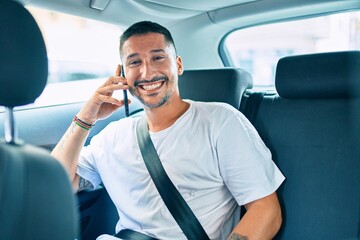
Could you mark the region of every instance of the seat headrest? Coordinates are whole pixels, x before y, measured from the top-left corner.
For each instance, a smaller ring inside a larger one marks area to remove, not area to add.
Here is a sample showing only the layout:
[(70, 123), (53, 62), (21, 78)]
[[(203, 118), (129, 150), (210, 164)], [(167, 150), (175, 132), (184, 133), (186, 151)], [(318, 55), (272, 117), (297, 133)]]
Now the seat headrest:
[(286, 57), (279, 60), (276, 71), (275, 84), (278, 93), (282, 98), (299, 99), (328, 98), (355, 98), (360, 96), (360, 51), (346, 51), (342, 52), (335, 52), (311, 54)]
[(0, 105), (11, 107), (19, 106), (31, 103), (35, 101), (37, 97), (41, 94), (46, 84), (48, 73), (48, 64), (46, 48), (41, 32), (36, 22), (29, 12), (20, 4), (14, 1), (6, 0), (0, 2)]
[(237, 68), (223, 68), (221, 69), (211, 69), (189, 70), (185, 71), (179, 78), (179, 88), (180, 94), (183, 99), (189, 99), (197, 101), (214, 102), (225, 102), (239, 109), (242, 96), (245, 90), (252, 87), (252, 77), (247, 71)]

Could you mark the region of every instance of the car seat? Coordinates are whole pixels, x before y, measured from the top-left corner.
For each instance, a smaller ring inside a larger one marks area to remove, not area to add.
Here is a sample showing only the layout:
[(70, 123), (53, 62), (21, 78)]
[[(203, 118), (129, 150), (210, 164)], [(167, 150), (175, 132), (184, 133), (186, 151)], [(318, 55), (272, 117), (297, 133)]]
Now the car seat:
[[(78, 221), (75, 197), (67, 173), (59, 162), (52, 158), (48, 151), (25, 143), (17, 138), (15, 123), (16, 112), (12, 111), (16, 107), (33, 103), (43, 90), (46, 84), (48, 71), (46, 47), (41, 33), (35, 21), (29, 12), (18, 2), (7, 0), (1, 0), (0, 5), (0, 105), (5, 107), (4, 127), (5, 139), (0, 139), (0, 239), (5, 240), (11, 239), (62, 240), (77, 238)], [(43, 131), (48, 131), (45, 125)]]
[[(280, 59), (277, 65), (275, 83), (277, 94), (265, 94), (258, 105), (257, 117), (253, 119), (253, 123), (262, 138), (273, 154), (273, 159), (287, 179), (278, 190), (278, 194), (283, 212), (283, 223), (280, 231), (275, 239), (293, 240), (302, 239), (360, 239), (360, 90), (360, 51), (344, 51), (293, 56)], [(250, 104), (249, 98), (245, 104)]]

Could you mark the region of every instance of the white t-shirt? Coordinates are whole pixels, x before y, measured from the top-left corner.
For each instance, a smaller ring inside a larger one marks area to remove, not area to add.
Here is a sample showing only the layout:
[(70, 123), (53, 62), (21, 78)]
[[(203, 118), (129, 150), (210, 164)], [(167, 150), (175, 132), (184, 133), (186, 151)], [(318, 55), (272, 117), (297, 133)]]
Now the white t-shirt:
[[(284, 177), (273, 162), (271, 158), (271, 154), (249, 121), (237, 110), (229, 105), (221, 103), (206, 103), (187, 100), (190, 104), (189, 109), (170, 127), (159, 132), (150, 132), (151, 138), (167, 174), (195, 214), (211, 239), (226, 239), (239, 220), (238, 206), (248, 203), (271, 194), (283, 183)], [(120, 219), (116, 227), (116, 232), (126, 228), (132, 229), (160, 239), (186, 239), (180, 228), (169, 212), (151, 179), (141, 156), (136, 137), (136, 126), (139, 118), (126, 118), (110, 124), (101, 132), (93, 138), (89, 146), (83, 148), (79, 161), (77, 173), (84, 178), (90, 181), (96, 188), (102, 181), (118, 211)], [(98, 239), (117, 239), (108, 235), (103, 235)]]

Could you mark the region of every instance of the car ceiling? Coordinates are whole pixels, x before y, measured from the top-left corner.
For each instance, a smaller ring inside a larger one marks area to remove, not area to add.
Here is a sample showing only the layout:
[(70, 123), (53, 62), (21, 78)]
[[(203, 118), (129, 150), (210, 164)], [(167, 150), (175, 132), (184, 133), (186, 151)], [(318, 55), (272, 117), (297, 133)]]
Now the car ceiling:
[[(311, 15), (321, 15), (334, 12), (360, 9), (360, 0), (220, 0), (123, 0), (17, 0), (26, 5), (38, 6), (43, 8), (111, 23), (126, 27), (137, 21), (146, 20), (155, 21), (169, 28), (173, 35), (179, 51), (192, 68), (219, 67), (224, 66), (217, 52), (223, 36), (236, 29), (262, 24), (292, 19), (302, 18)], [(209, 54), (208, 48), (216, 50), (216, 54)]]
[(214, 0), (200, 0), (198, 1), (190, 0), (114, 0), (45, 0), (19, 0), (26, 4), (38, 5), (47, 8), (91, 18), (99, 19), (126, 26), (141, 19), (150, 19), (165, 25), (168, 27), (180, 21), (196, 16), (227, 7), (256, 1), (260, 0), (228, 0), (224, 1)]

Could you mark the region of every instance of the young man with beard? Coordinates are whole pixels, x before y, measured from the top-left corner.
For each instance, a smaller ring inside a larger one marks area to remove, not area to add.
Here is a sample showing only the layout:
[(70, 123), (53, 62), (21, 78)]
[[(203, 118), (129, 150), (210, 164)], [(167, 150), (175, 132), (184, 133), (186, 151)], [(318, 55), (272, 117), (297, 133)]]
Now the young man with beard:
[[(152, 22), (144, 21), (132, 25), (122, 34), (120, 42), (120, 54), (126, 78), (120, 77), (121, 69), (119, 65), (115, 74), (100, 86), (76, 116), (73, 122), (52, 153), (66, 168), (75, 189), (79, 191), (88, 187), (93, 188), (103, 183), (116, 207), (120, 217), (116, 230), (131, 229), (159, 239), (187, 239), (163, 202), (151, 178), (142, 158), (137, 141), (136, 128), (139, 118), (126, 118), (110, 124), (92, 140), (89, 146), (83, 147), (90, 128), (97, 121), (105, 118), (124, 105), (124, 101), (112, 98), (114, 91), (127, 90), (143, 104), (149, 129), (150, 135), (165, 170), (202, 225), (210, 239), (271, 239), (279, 230), (281, 223), (281, 211), (275, 191), (285, 179), (271, 159), (271, 154), (259, 137), (256, 131), (239, 111), (226, 104), (220, 103), (207, 103), (181, 99), (178, 87), (178, 77), (183, 71), (183, 63), (181, 57), (177, 55), (174, 42), (169, 31), (160, 25)], [(238, 211), (239, 205), (244, 205), (247, 211), (240, 222)], [(113, 236), (102, 235), (97, 239), (117, 239)]]

